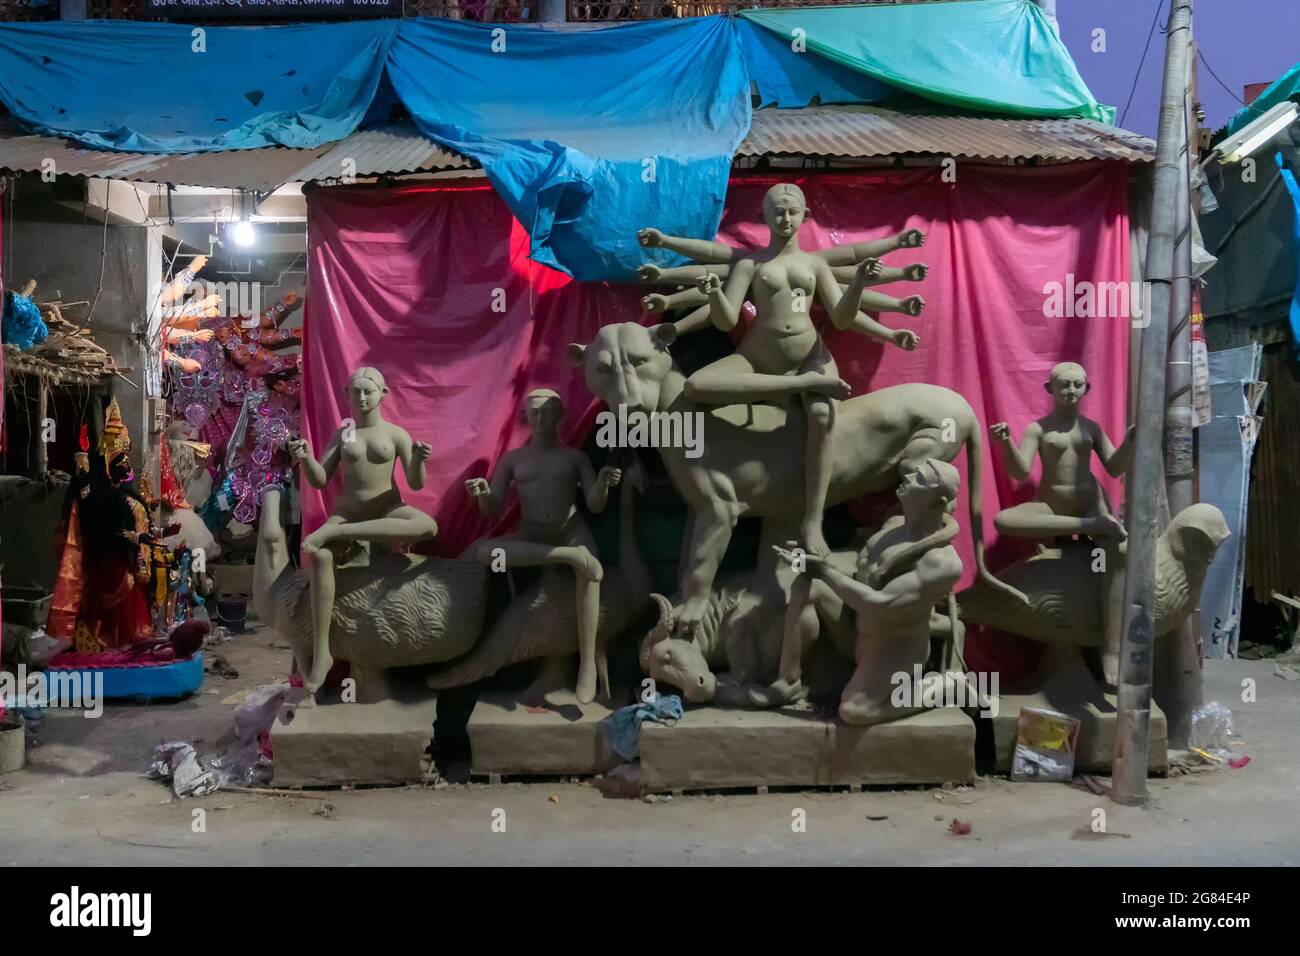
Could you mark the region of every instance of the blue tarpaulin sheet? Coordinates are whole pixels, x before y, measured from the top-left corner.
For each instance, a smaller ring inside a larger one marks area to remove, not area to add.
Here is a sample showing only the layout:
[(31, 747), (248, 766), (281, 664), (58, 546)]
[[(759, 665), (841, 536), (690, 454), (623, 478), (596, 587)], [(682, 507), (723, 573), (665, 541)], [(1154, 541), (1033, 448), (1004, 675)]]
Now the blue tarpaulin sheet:
[(150, 153), (178, 153), (280, 146), (311, 148), (349, 136), (362, 120), (376, 94), (396, 23), (391, 21), (265, 27), (253, 29), (197, 29), (186, 25), (117, 21), (0, 24), (0, 99), (15, 117), (38, 132), (70, 138), (94, 148)]
[(743, 20), (717, 16), (574, 30), (419, 19), (241, 28), (115, 21), (0, 24), (0, 101), (27, 127), (93, 147), (147, 153), (182, 153), (278, 146), (313, 148), (346, 137), (370, 117), (383, 120), (393, 89), (426, 136), (477, 161), (532, 239), (531, 258), (585, 280), (627, 279), (646, 255), (635, 243), (636, 229), (650, 224), (670, 234), (712, 237), (720, 220), (732, 157), (749, 129), (751, 79), (763, 104), (873, 103), (905, 96), (994, 114), (1103, 117), (1054, 31), (1030, 0), (967, 0), (953, 3), (747, 11)]
[(1296, 261), (1297, 286), (1294, 290), (1289, 312), (1293, 349), (1300, 352), (1300, 188), (1294, 174), (1285, 163), (1280, 151), (1275, 157), (1283, 181), (1291, 198), (1294, 211), (1294, 218), (1292, 242), (1292, 254)]
[(798, 52), (795, 38), (781, 35), (742, 19), (736, 23), (749, 73), (759, 93), (759, 105), (763, 107), (797, 108), (806, 106), (815, 100), (823, 104), (864, 104), (881, 102), (907, 95), (901, 90), (876, 80), (860, 71), (806, 51)]
[(491, 182), (531, 236), (533, 259), (583, 279), (627, 278), (646, 257), (636, 244), (636, 229), (652, 225), (672, 235), (713, 236), (720, 221), (732, 158), (750, 125), (749, 83), (733, 25), (724, 16), (648, 23), (575, 33), (430, 20), (405, 22), (390, 54), (389, 75), (398, 95), (426, 136), (480, 162)]

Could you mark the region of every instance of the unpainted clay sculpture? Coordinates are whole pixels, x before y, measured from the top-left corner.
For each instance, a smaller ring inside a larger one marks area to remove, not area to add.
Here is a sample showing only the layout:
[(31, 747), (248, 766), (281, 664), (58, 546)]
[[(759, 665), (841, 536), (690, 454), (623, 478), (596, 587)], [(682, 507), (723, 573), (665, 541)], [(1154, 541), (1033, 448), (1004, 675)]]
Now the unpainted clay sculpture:
[(1053, 396), (1053, 410), (1027, 427), (1021, 447), (1017, 448), (1005, 421), (990, 426), (991, 437), (1000, 445), (1006, 465), (1013, 478), (1022, 481), (1028, 479), (1035, 453), (1042, 461), (1042, 474), (1034, 500), (1002, 510), (994, 520), (999, 533), (1014, 536), (1041, 538), (1080, 534), (1122, 539), (1125, 535), (1123, 525), (1115, 518), (1101, 486), (1090, 471), (1093, 451), (1111, 477), (1123, 477), (1132, 456), (1135, 425), (1131, 427), (1117, 450), (1098, 423), (1079, 414), (1082, 397), (1092, 388), (1085, 371), (1078, 363), (1066, 362), (1055, 365), (1044, 388)]
[(503, 455), (490, 482), (483, 478), (468, 479), (464, 484), (484, 514), (494, 518), (503, 508), (512, 483), (517, 490), (520, 507), (520, 526), (516, 532), (502, 537), (482, 539), (473, 546), (474, 557), (485, 566), (493, 565), (497, 554), (503, 558), (505, 570), (520, 566), (565, 565), (574, 570), (579, 669), (575, 694), (579, 704), (594, 701), (597, 685), (596, 647), (600, 601), (600, 583), (604, 574), (593, 537), (574, 502), (575, 489), (582, 488), (588, 508), (596, 514), (605, 508), (610, 490), (620, 482), (621, 469), (608, 466), (596, 473), (584, 452), (562, 445), (557, 429), (565, 411), (559, 395), (550, 389), (538, 389), (525, 396), (523, 413), (533, 432), (526, 444)]
[[(983, 624), (1059, 647), (1099, 647), (1104, 645), (1107, 592), (1105, 575), (1096, 571), (1096, 558), (1092, 542), (1067, 540), (1059, 548), (1049, 549), (1000, 571), (1001, 578), (1027, 594), (1028, 603), (1013, 602), (979, 581), (957, 595), (961, 617), (969, 623)], [(1208, 568), (1230, 532), (1219, 508), (1200, 502), (1176, 514), (1157, 540), (1154, 613), (1156, 637), (1175, 631), (1197, 607)], [(1123, 580), (1125, 549), (1119, 549), (1119, 564), (1108, 571)]]
[[(684, 636), (674, 632), (674, 603), (659, 593), (651, 595), (659, 610), (659, 619), (642, 640), (639, 659), (642, 670), (656, 681), (678, 687), (687, 701), (696, 704), (713, 703), (732, 706), (751, 706), (749, 685), (768, 683), (777, 678), (782, 652), (783, 620), (789, 592), (771, 569), (755, 569), (722, 575), (712, 588), (700, 626)], [(834, 550), (827, 560), (838, 566), (851, 569), (856, 561), (856, 552)], [(832, 634), (833, 646), (848, 658), (852, 656), (853, 636), (841, 641), (838, 632)]]
[[(910, 675), (929, 658), (935, 605), (944, 600), (962, 575), (962, 563), (952, 543), (956, 530), (946, 520), (955, 506), (960, 482), (958, 471), (948, 463), (928, 459), (904, 478), (897, 491), (903, 513), (890, 519), (868, 540), (851, 577), (818, 555), (778, 549), (783, 560), (802, 571), (796, 579), (786, 615), (780, 678), (767, 688), (755, 688), (750, 695), (755, 706), (778, 707), (803, 699), (808, 691), (802, 680), (802, 661), (824, 621), (855, 627), (854, 674), (842, 693), (838, 716), (848, 724), (873, 725), (916, 713), (917, 708), (900, 708), (891, 699), (898, 674)], [(881, 580), (881, 567), (893, 554), (909, 553), (907, 565), (894, 567), (888, 580)], [(916, 555), (915, 546), (922, 541), (930, 544), (924, 552)], [(921, 688), (915, 688), (914, 701), (922, 700)]]
[[(739, 517), (759, 516), (795, 528), (803, 511), (805, 479), (802, 457), (790, 454), (790, 449), (806, 447), (806, 415), (801, 404), (784, 407), (762, 404), (719, 407), (698, 404), (687, 393), (685, 377), (667, 350), (677, 333), (670, 323), (649, 329), (634, 323), (620, 323), (602, 327), (589, 345), (569, 345), (570, 360), (584, 368), (587, 386), (612, 408), (624, 407), (630, 412), (703, 415), (704, 429), (699, 458), (687, 458), (687, 448), (660, 448), (667, 472), (692, 511), (680, 574), (681, 606), (673, 611), (672, 631), (697, 629), (708, 608), (713, 580)], [(893, 488), (928, 459), (950, 462), (966, 447), (972, 537), (980, 573), (996, 587), (1005, 587), (984, 569), (980, 499), (982, 459), (979, 425), (966, 399), (948, 389), (920, 382), (885, 388), (844, 402), (837, 409), (836, 439), (831, 445), (827, 502), (832, 504)]]
[[(445, 662), (460, 657), (473, 649), (482, 629), (487, 599), (487, 573), (476, 561), (394, 553), (375, 553), (367, 566), (338, 567), (335, 571), (336, 594), (331, 611), (330, 657), (350, 662), (359, 702), (369, 702), (390, 697), (386, 672), (392, 668)], [(314, 637), (310, 573), (291, 566), (281, 510), (282, 491), (277, 485), (264, 488), (254, 575), (254, 606), (258, 617), (286, 638), (299, 662), (312, 660)]]
[[(579, 648), (579, 626), (574, 583), (563, 568), (552, 565), (544, 567), (540, 579), (518, 593), (489, 631), (465, 657), (452, 662), (426, 679), (430, 689), (441, 690), (467, 685), (488, 678), (509, 665), (539, 658), (561, 659), (564, 664)], [(651, 576), (636, 542), (634, 517), (636, 498), (632, 493), (645, 491), (646, 475), (636, 464), (627, 469), (619, 506), (619, 563), (606, 569), (599, 587), (599, 605), (595, 644), (595, 668), (600, 692), (607, 700), (611, 695), (606, 653), (608, 642), (619, 634), (650, 604)]]
[[(1000, 445), (1005, 463), (1014, 480), (1027, 480), (1036, 453), (1042, 462), (1042, 474), (1033, 500), (1002, 510), (995, 518), (995, 527), (1004, 535), (1037, 538), (1089, 535), (1105, 546), (1105, 584), (1110, 604), (1121, 600), (1122, 578), (1114, 573), (1118, 545), (1127, 535), (1091, 470), (1093, 452), (1111, 477), (1121, 477), (1127, 471), (1134, 450), (1132, 425), (1117, 450), (1099, 424), (1080, 414), (1081, 400), (1092, 389), (1085, 370), (1078, 363), (1064, 362), (1054, 366), (1044, 387), (1053, 398), (1053, 410), (1027, 427), (1021, 446), (1017, 448), (1005, 421), (990, 426), (991, 438)], [(1117, 613), (1106, 616), (1102, 659), (1106, 679), (1112, 686), (1117, 678), (1121, 620)]]
[(434, 538), (438, 527), (431, 517), (403, 502), (394, 480), (394, 470), (400, 461), (409, 486), (418, 492), (424, 485), (431, 446), (414, 440), (403, 428), (383, 420), (380, 404), (388, 391), (381, 373), (373, 368), (362, 368), (351, 374), (346, 391), (355, 420), (335, 430), (322, 461), (317, 462), (304, 438), (289, 442), (290, 454), (300, 463), (307, 481), (315, 488), (325, 488), (336, 470), (342, 470), (342, 487), (327, 521), (303, 542), (302, 551), (310, 557), (313, 636), (312, 652), (303, 669), (308, 703), (324, 682), (333, 662), (330, 650), (330, 629), (336, 588), (335, 567), (356, 557), (361, 542), (404, 544)]
[[(862, 258), (846, 290), (841, 290), (828, 255), (802, 251), (798, 231), (809, 214), (804, 195), (795, 184), (779, 184), (769, 189), (762, 204), (771, 239), (764, 250), (750, 252), (720, 243), (667, 236), (655, 229), (641, 229), (637, 239), (644, 247), (664, 247), (707, 266), (697, 278), (697, 290), (707, 298), (709, 322), (726, 333), (737, 327), (744, 302), (750, 299), (757, 315), (734, 352), (694, 373), (684, 387), (690, 400), (712, 405), (801, 399), (806, 411), (804, 505), (799, 534), (804, 547), (814, 554), (830, 553), (821, 528), (833, 461), (830, 433), (836, 416), (836, 401), (850, 397), (850, 386), (839, 377), (836, 365), (813, 323), (811, 312), (814, 297), (824, 307), (836, 329), (851, 329), (911, 351), (920, 341), (913, 331), (890, 329), (859, 309), (867, 283), (880, 278), (881, 264), (870, 254), (890, 244), (873, 243), (870, 248), (840, 247), (839, 257)], [(896, 241), (919, 245), (924, 236), (913, 230)], [(725, 289), (718, 267), (726, 265)]]

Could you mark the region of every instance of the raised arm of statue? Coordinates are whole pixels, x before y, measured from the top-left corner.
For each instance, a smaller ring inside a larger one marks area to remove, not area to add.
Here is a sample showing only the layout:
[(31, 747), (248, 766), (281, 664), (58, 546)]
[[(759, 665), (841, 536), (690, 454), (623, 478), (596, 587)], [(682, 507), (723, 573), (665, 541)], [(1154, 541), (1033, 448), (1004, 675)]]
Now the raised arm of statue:
[(842, 330), (852, 327), (859, 313), (858, 304), (863, 294), (867, 279), (880, 270), (880, 263), (874, 259), (866, 259), (860, 263), (855, 271), (853, 280), (842, 294), (829, 265), (820, 261), (817, 266), (817, 292), (835, 327)]
[(678, 336), (699, 330), (711, 326), (711, 308), (707, 305), (703, 305), (673, 323), (674, 333)]
[[(882, 265), (878, 275), (870, 279), (864, 284), (868, 287), (902, 281), (915, 282), (924, 280), (928, 274), (928, 266), (919, 262), (901, 267)], [(856, 262), (848, 265), (833, 266), (832, 270), (838, 282), (846, 284), (852, 281), (857, 267)]]
[(312, 487), (322, 489), (327, 486), (338, 464), (340, 455), (340, 434), (337, 430), (332, 437), (324, 458), (318, 462), (313, 455), (306, 439), (297, 439), (288, 443), (288, 448), (292, 457), (301, 464), (304, 476)]
[(862, 292), (858, 301), (858, 308), (865, 312), (894, 312), (903, 314), (913, 317), (919, 316), (924, 308), (924, 299), (918, 295), (909, 296), (901, 299), (887, 294), (867, 289)]
[(646, 228), (638, 231), (637, 238), (640, 245), (647, 248), (664, 248), (690, 259), (698, 263), (716, 264), (731, 263), (743, 254), (742, 250), (719, 242), (670, 236), (655, 228)]
[(622, 476), (621, 469), (608, 465), (602, 468), (599, 473), (595, 472), (590, 461), (584, 453), (575, 450), (573, 453), (578, 456), (581, 485), (588, 508), (592, 513), (600, 513), (605, 509), (610, 489), (618, 485)]
[(482, 477), (465, 480), (466, 491), (474, 498), (481, 513), (486, 517), (494, 518), (502, 511), (513, 477), (513, 455), (508, 452), (500, 460), (490, 482)]
[(754, 272), (754, 264), (752, 259), (744, 259), (737, 263), (728, 276), (724, 291), (721, 280), (716, 274), (707, 273), (699, 279), (698, 289), (706, 295), (710, 308), (710, 320), (714, 326), (727, 333), (738, 324), (740, 312)]
[[(642, 297), (642, 306), (649, 312), (653, 314), (662, 314), (672, 309), (685, 308), (693, 308), (709, 305), (709, 300), (707, 294), (699, 289), (697, 284), (689, 288), (667, 294), (659, 293), (651, 293)], [(698, 283), (698, 279), (693, 281)]]
[(695, 264), (673, 267), (663, 267), (653, 263), (645, 263), (638, 268), (637, 274), (640, 281), (651, 284), (664, 284), (679, 283), (693, 286), (702, 274), (712, 272), (724, 278), (729, 274), (730, 264), (724, 263)]
[(427, 476), (426, 462), (431, 455), (432, 449), (428, 443), (413, 441), (409, 433), (397, 426), (393, 426), (395, 433), (398, 454), (409, 487), (416, 491), (423, 489)]
[(1118, 449), (1114, 448), (1109, 438), (1101, 427), (1093, 421), (1094, 435), (1094, 447), (1101, 463), (1111, 477), (1118, 478), (1125, 475), (1131, 463), (1134, 450), (1134, 441), (1136, 426), (1129, 426), (1123, 441)]
[(832, 266), (848, 266), (868, 258), (875, 258), (903, 248), (917, 248), (925, 242), (925, 235), (919, 229), (908, 229), (890, 238), (838, 246), (812, 253), (824, 259)]
[(894, 345), (907, 351), (913, 351), (919, 344), (919, 336), (914, 331), (907, 329), (894, 329), (884, 325), (865, 312), (859, 312), (850, 326), (851, 329), (877, 341)]
[(1022, 445), (1017, 448), (1012, 437), (1007, 422), (999, 422), (990, 427), (990, 435), (1001, 449), (1004, 461), (1011, 476), (1018, 481), (1025, 481), (1029, 476), (1034, 458), (1037, 453), (1043, 427), (1037, 422), (1032, 422), (1026, 430)]

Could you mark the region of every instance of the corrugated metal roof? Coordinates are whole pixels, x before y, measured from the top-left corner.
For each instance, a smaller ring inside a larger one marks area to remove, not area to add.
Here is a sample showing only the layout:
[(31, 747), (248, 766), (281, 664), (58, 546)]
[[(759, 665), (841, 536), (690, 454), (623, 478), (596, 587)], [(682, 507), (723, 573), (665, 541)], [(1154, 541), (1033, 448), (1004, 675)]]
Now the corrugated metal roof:
[(396, 124), (359, 132), (339, 142), (312, 149), (268, 148), (185, 154), (142, 154), (86, 149), (60, 138), (25, 135), (0, 137), (0, 169), (18, 172), (41, 172), (52, 159), (56, 174), (189, 186), (202, 186), (268, 192), (286, 183), (327, 181), (341, 178), (349, 172), (361, 177), (435, 170), (468, 169), (474, 165), (469, 159), (444, 149), (421, 135), (412, 124)]
[(781, 155), (857, 159), (913, 154), (927, 154), (993, 161), (1005, 161), (1035, 158), (1053, 163), (1107, 158), (1149, 163), (1154, 157), (1155, 142), (1138, 134), (1086, 119), (1003, 119), (979, 117), (911, 114), (876, 108), (822, 107), (799, 109), (769, 109), (755, 111), (751, 131), (737, 154), (741, 156)]
[[(851, 160), (926, 154), (992, 161), (1034, 159), (1050, 163), (1107, 158), (1147, 163), (1154, 158), (1154, 142), (1137, 134), (1084, 119), (1000, 119), (906, 114), (877, 108), (820, 107), (755, 111), (751, 131), (736, 154), (741, 157), (802, 156)], [(58, 138), (22, 135), (0, 136), (0, 169), (17, 172), (40, 172), (51, 159), (58, 174), (180, 185), (268, 191), (287, 183), (334, 181), (350, 172), (359, 178), (420, 172), (474, 169), (475, 163), (426, 139), (409, 122), (358, 132), (340, 142), (313, 149), (270, 148), (195, 154), (136, 154), (85, 149)]]

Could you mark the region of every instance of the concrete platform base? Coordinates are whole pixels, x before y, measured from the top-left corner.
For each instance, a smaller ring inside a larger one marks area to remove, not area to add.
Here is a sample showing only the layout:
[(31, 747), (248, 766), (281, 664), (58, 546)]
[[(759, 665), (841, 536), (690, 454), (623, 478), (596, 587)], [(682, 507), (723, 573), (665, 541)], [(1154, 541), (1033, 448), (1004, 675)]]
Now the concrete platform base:
[(419, 782), (423, 774), (425, 753), (431, 741), (436, 710), (436, 696), (406, 703), (392, 700), (373, 703), (331, 703), (295, 710), (290, 704), (281, 710), (271, 731), (274, 760), (274, 786), (332, 786), (346, 784), (380, 785)]
[(965, 783), (975, 779), (975, 726), (965, 713), (955, 708), (940, 708), (869, 728), (852, 727), (835, 720), (823, 720), (808, 710), (753, 711), (704, 708), (688, 710), (684, 719), (673, 727), (644, 723), (640, 739), (642, 785), (651, 792), (759, 787), (807, 787), (843, 784), (868, 785)]
[(530, 707), (508, 697), (486, 697), (478, 700), (468, 723), (471, 751), (471, 771), (476, 774), (542, 776), (575, 774), (588, 775), (600, 773), (618, 764), (620, 760), (610, 752), (600, 722), (612, 712), (599, 703), (579, 705), (571, 690), (556, 690), (546, 695), (544, 706)]
[[(1076, 749), (1075, 770), (1086, 773), (1110, 773), (1113, 764), (1116, 721), (1116, 695), (1105, 692), (1076, 653), (1051, 653), (1032, 684), (1038, 685), (1021, 688), (1021, 693), (999, 695), (996, 717), (992, 718), (996, 755), (996, 770), (1009, 773), (1017, 733), (1020, 710), (1024, 707), (1048, 708), (1078, 719), (1081, 723)], [(1153, 700), (1150, 721), (1148, 769), (1150, 773), (1161, 774), (1168, 772), (1167, 723), (1164, 713)]]

